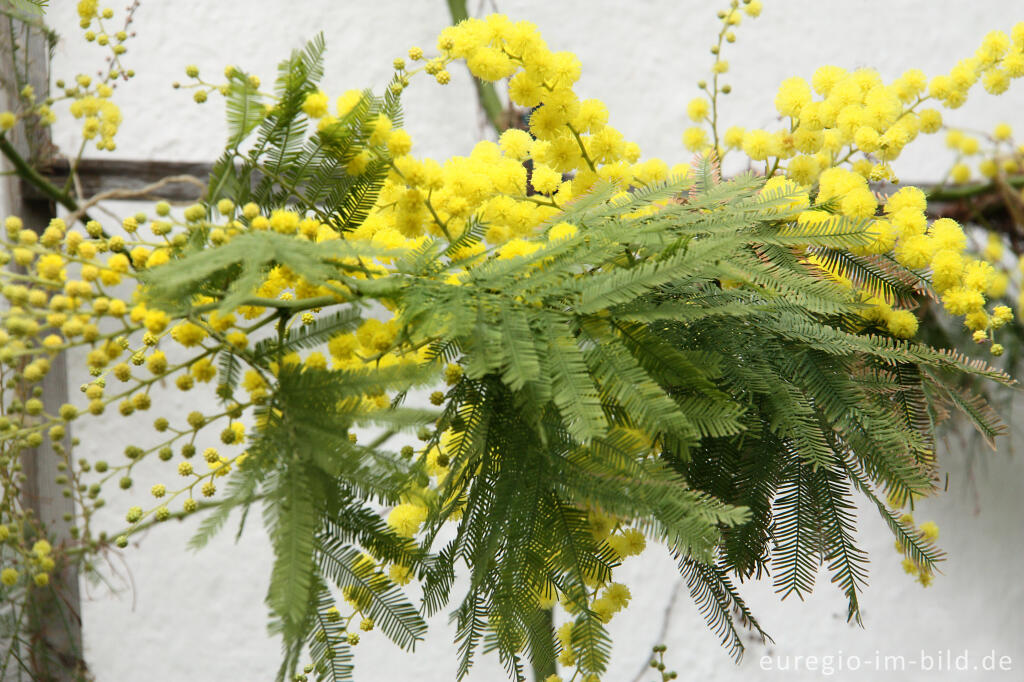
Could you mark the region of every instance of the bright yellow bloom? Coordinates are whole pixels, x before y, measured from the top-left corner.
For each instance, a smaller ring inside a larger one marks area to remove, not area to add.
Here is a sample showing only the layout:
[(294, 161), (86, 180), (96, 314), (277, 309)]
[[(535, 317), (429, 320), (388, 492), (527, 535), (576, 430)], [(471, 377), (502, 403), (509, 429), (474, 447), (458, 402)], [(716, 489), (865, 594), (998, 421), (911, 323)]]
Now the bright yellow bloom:
[(328, 96), (320, 90), (307, 94), (302, 105), (302, 110), (311, 118), (317, 119), (325, 116), (328, 112)]

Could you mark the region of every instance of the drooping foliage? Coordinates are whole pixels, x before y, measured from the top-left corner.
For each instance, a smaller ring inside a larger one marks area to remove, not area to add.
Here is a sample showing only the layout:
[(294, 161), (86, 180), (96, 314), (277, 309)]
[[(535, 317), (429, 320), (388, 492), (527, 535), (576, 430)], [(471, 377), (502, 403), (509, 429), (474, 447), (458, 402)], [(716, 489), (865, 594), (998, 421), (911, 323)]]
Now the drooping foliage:
[[(987, 364), (916, 341), (915, 307), (943, 282), (949, 311), (975, 317), (985, 304), (986, 268), (961, 262), (958, 225), (927, 229), (921, 192), (902, 190), (879, 208), (863, 173), (806, 165), (797, 180), (746, 173), (723, 180), (713, 153), (700, 153), (684, 171), (647, 161), (610, 126), (602, 104), (573, 94), (579, 64), (571, 54), (549, 52), (532, 26), (495, 17), (446, 30), (422, 70), (443, 84), (456, 57), (487, 81), (509, 77), (512, 100), (535, 104), (528, 126), (441, 164), (412, 158), (398, 100), (410, 77), (402, 60), (384, 96), (350, 90), (332, 110), (319, 88), (325, 44), (320, 36), (282, 62), (272, 95), (263, 94), (257, 78), (231, 66), (225, 76), (228, 142), (209, 179), (205, 200), (176, 217), (166, 205), (149, 226), (158, 242), (137, 236), (146, 216), (124, 220), (125, 239), (90, 221), (84, 235), (55, 220), (41, 236), (6, 222), (13, 262), (33, 273), (6, 271), (3, 363), (20, 371), (1, 436), (12, 452), (66, 439), (65, 425), (81, 413), (73, 404), (52, 409), (26, 387), (46, 374), (52, 353), (88, 345), (87, 411), (97, 416), (113, 403), (125, 417), (153, 406), (150, 390), (170, 377), (182, 392), (209, 383), (219, 401), (214, 413), (191, 412), (185, 425), (153, 422), (164, 441), (149, 449), (126, 447), (127, 464), (95, 464), (95, 472), (131, 488), (133, 467), (151, 453), (176, 464), (182, 487), (152, 486), (153, 508), (132, 507), (114, 544), (125, 548), (132, 533), (170, 518), (169, 501), (182, 497), (182, 516), (204, 512), (191, 546), (201, 547), (237, 513), (261, 513), (275, 554), (265, 603), (285, 649), (278, 679), (352, 679), (352, 646), (374, 628), (407, 650), (424, 638), (427, 617), (447, 609), (456, 624), (460, 679), (480, 653), (496, 653), (512, 679), (560, 665), (588, 682), (608, 670), (612, 644), (605, 625), (631, 598), (613, 574), (650, 542), (672, 555), (699, 610), (733, 656), (742, 655), (744, 628), (767, 637), (738, 590), (744, 580), (769, 576), (782, 598), (810, 593), (822, 566), (848, 603), (848, 617), (858, 622), (869, 557), (857, 542), (856, 500), (878, 510), (915, 572), (928, 577), (943, 554), (899, 509), (937, 488), (936, 425), (958, 410), (990, 441), (1004, 430), (991, 408), (964, 384), (1013, 382)], [(37, 588), (49, 581), (52, 548), (23, 532), (17, 546)], [(883, 109), (885, 126), (897, 127), (895, 92), (869, 97), (874, 77), (831, 73)], [(197, 435), (217, 423), (223, 446), (245, 448), (229, 458), (206, 447), (207, 473), (197, 472)], [(811, 90), (789, 82), (788, 115), (796, 120)], [(109, 289), (131, 277), (139, 282), (130, 306)], [(106, 106), (99, 144), (112, 149), (114, 110)], [(88, 524), (80, 537), (90, 552), (111, 548)], [(766, 173), (774, 136), (752, 130), (749, 141), (763, 147)], [(99, 497), (98, 486), (77, 486), (81, 505)], [(179, 363), (162, 352), (173, 341), (188, 357)], [(401, 588), (414, 579), (422, 592), (418, 603)], [(11, 567), (4, 585), (29, 583)], [(552, 610), (565, 622), (554, 632)], [(708, 118), (704, 104), (690, 118)]]
[[(947, 404), (964, 409), (990, 434), (1001, 430), (994, 415), (952, 385), (964, 373), (1004, 382), (1007, 377), (958, 355), (885, 335), (867, 324), (849, 290), (801, 257), (807, 249), (837, 261), (890, 301), (920, 294), (897, 263), (844, 254), (866, 242), (862, 225), (841, 215), (811, 233), (785, 229), (785, 193), (761, 193), (762, 179), (748, 174), (724, 182), (706, 157), (691, 176), (653, 184), (624, 196), (601, 184), (558, 215), (578, 230), (518, 258), (477, 260), (470, 269), (460, 253), (480, 242), (480, 230), (471, 226), (456, 240), (428, 236), (415, 250), (388, 251), (343, 239), (378, 190), (387, 168), (350, 179), (341, 167), (376, 113), (396, 114), (397, 101), (370, 99), (328, 130), (304, 139), (299, 105), (319, 77), (321, 41), (283, 63), (278, 105), (257, 126), (248, 115), (256, 94), (242, 86), (229, 92), (230, 147), (211, 181), (211, 195), (314, 213), (343, 236), (316, 244), (268, 231), (242, 233), (221, 246), (183, 250), (181, 257), (145, 274), (149, 304), (185, 315), (255, 304), (251, 293), (274, 267), (288, 269), (328, 292), (314, 300), (263, 302), (276, 318), (276, 331), (250, 350), (222, 351), (226, 366), (238, 363), (262, 373), (269, 385), (235, 490), (220, 509), (263, 501), (276, 559), (267, 601), (287, 646), (282, 675), (295, 668), (308, 641), (321, 675), (348, 679), (347, 644), (326, 613), (331, 587), (339, 589), (400, 646), (411, 648), (424, 632), (423, 616), (452, 605), (464, 675), (478, 649), (497, 651), (511, 676), (522, 678), (524, 660), (572, 662), (587, 674), (606, 670), (611, 644), (594, 596), (623, 558), (606, 531), (635, 528), (676, 555), (694, 598), (731, 651), (742, 651), (738, 626), (759, 627), (736, 590), (735, 581), (770, 573), (781, 595), (809, 593), (822, 563), (849, 602), (849, 617), (857, 620), (868, 556), (857, 544), (853, 507), (858, 493), (876, 505), (908, 556), (928, 568), (943, 555), (899, 519), (886, 502), (931, 492), (937, 476), (933, 423)], [(315, 369), (282, 363), (282, 357), (358, 327), (372, 300), (397, 310), (397, 346), (421, 353), (425, 363), (358, 369)], [(377, 443), (357, 445), (347, 436), (370, 421), (393, 431), (424, 425), (427, 452), (445, 439), (443, 474), (431, 483), (428, 458), (412, 462)], [(436, 413), (402, 407), (404, 392), (436, 380), (441, 361), (459, 366)], [(428, 509), (418, 541), (383, 523), (372, 506), (412, 500)], [(420, 610), (409, 603), (382, 569), (385, 564), (411, 571), (424, 587)], [(554, 642), (543, 609), (556, 596), (571, 617), (570, 647)], [(358, 398), (389, 391), (395, 398), (386, 410), (364, 413)], [(314, 307), (332, 311), (309, 327), (288, 328), (291, 317)], [(393, 258), (391, 269), (367, 272), (366, 259)], [(239, 371), (224, 373), (220, 392), (231, 397)], [(469, 577), (464, 594), (451, 593), (460, 569)]]

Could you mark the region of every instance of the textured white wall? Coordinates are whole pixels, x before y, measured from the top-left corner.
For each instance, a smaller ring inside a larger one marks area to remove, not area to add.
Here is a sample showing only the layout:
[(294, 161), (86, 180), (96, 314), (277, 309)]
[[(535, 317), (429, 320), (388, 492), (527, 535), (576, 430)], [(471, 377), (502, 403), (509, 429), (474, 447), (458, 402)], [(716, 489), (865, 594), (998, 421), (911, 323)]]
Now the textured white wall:
[[(1024, 549), (1006, 538), (1022, 539), (1024, 460), (952, 441), (943, 453), (950, 492), (922, 505), (918, 520), (936, 519), (950, 557), (933, 588), (923, 589), (902, 573), (890, 536), (875, 513), (863, 513), (862, 544), (873, 556), (871, 587), (863, 597), (865, 630), (846, 624), (843, 598), (822, 574), (818, 592), (804, 604), (792, 598), (781, 604), (766, 583), (745, 586), (747, 600), (777, 643), (768, 647), (753, 644), (742, 666), (733, 666), (684, 593), (678, 601), (667, 638), (670, 665), (686, 680), (813, 679), (822, 674), (765, 672), (758, 666), (761, 655), (901, 655), (916, 661), (921, 650), (970, 650), (976, 661), (992, 650), (1013, 657), (1013, 673), (925, 673), (910, 663), (904, 673), (876, 674), (867, 662), (859, 673), (836, 673), (834, 679), (1024, 680), (1024, 588), (1018, 576)], [(390, 61), (414, 44), (429, 50), (447, 19), (443, 0), (311, 1), (255, 0), (148, 0), (140, 8), (127, 60), (140, 75), (117, 95), (125, 113), (117, 157), (208, 160), (217, 153), (222, 137), (222, 112), (216, 97), (202, 107), (190, 104), (189, 94), (169, 88), (193, 62), (214, 80), (226, 63), (236, 63), (270, 81), (277, 61), (305, 38), (322, 29), (328, 40), (326, 91), (382, 85), (390, 75)], [(84, 620), (87, 657), (98, 681), (268, 680), (276, 668), (278, 644), (265, 634), (263, 599), (270, 555), (257, 519), (236, 545), (232, 529), (195, 556), (184, 550), (192, 525), (166, 525), (126, 553), (111, 582), (123, 588), (115, 597), (105, 586), (87, 586)], [(937, 74), (971, 52), (986, 32), (1024, 18), (1020, 3), (919, 0), (899, 2), (768, 1), (763, 16), (738, 28), (739, 41), (728, 49), (734, 93), (727, 98), (726, 124), (771, 125), (774, 88), (789, 75), (809, 76), (816, 65), (876, 66), (889, 78), (912, 66)], [(671, 161), (689, 158), (679, 142), (686, 104), (707, 67), (718, 5), (697, 1), (470, 0), (472, 10), (479, 5), (538, 23), (552, 48), (575, 50), (585, 66), (579, 92), (606, 100), (614, 124), (649, 153)], [(416, 142), (416, 153), (443, 156), (468, 152), (483, 131), (467, 73), (457, 68), (448, 87), (417, 81), (405, 96), (407, 125)], [(653, 548), (626, 563), (622, 574), (636, 595), (632, 607), (611, 624), (617, 647), (608, 680), (631, 681), (654, 641), (675, 579), (673, 565), (665, 553)], [(455, 653), (444, 617), (438, 617), (426, 642), (415, 655), (401, 654), (379, 636), (367, 636), (356, 652), (358, 680), (449, 680), (455, 673)], [(57, 50), (53, 74), (65, 77), (96, 66), (96, 49), (79, 41), (73, 1), (52, 2), (48, 20), (66, 37)], [(152, 418), (132, 420), (115, 417), (84, 423), (77, 431), (89, 456), (116, 458)], [(948, 118), (987, 128), (1001, 119), (1024, 126), (1019, 114), (1023, 92), (1020, 85), (996, 99), (979, 91), (972, 102)], [(939, 144), (919, 144), (895, 168), (904, 178), (933, 179), (946, 169)], [(182, 420), (197, 396), (168, 391), (157, 410)], [(136, 475), (138, 492), (169, 475), (165, 464)], [(494, 660), (481, 659), (471, 680), (502, 679)], [(110, 494), (109, 521), (116, 527), (129, 501)], [(74, 127), (61, 123), (54, 132), (59, 143), (73, 140)], [(137, 207), (122, 205), (113, 208), (123, 216)]]

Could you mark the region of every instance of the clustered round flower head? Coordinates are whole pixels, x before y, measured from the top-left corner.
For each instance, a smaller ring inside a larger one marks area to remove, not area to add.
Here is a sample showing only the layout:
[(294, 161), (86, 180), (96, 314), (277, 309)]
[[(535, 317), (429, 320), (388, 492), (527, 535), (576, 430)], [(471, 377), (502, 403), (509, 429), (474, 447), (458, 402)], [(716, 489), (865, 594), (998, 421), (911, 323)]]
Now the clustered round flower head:
[[(937, 133), (944, 123), (940, 110), (925, 106), (933, 103), (945, 108), (956, 108), (964, 102), (972, 85), (980, 79), (987, 81), (994, 72), (1007, 82), (1024, 74), (1024, 26), (1023, 22), (1014, 27), (1012, 40), (1004, 33), (997, 31), (988, 34), (974, 57), (962, 60), (948, 74), (929, 79), (919, 70), (911, 69), (890, 83), (885, 83), (876, 70), (864, 68), (851, 71), (831, 65), (818, 68), (809, 82), (799, 77), (786, 79), (780, 86), (775, 99), (776, 109), (786, 125), (779, 131), (733, 129), (717, 152), (722, 156), (730, 149), (742, 149), (752, 160), (771, 162), (768, 167), (781, 170), (801, 185), (812, 185), (826, 169), (848, 163), (855, 172), (870, 180), (895, 180), (890, 164), (917, 135)], [(1005, 139), (1008, 135), (1008, 127), (1000, 127), (995, 137)], [(985, 87), (997, 95), (1006, 89)]]
[[(973, 160), (981, 180), (1006, 188), (1004, 198), (1008, 201), (1024, 200), (1024, 192), (1017, 193), (1012, 188), (1018, 173), (1024, 168), (1024, 146), (1014, 141), (1012, 128), (1006, 123), (1000, 123), (987, 135), (950, 128), (946, 136), (946, 145), (956, 153), (948, 175), (949, 180), (958, 186), (970, 182), (974, 176), (968, 162)], [(987, 233), (982, 244), (974, 245), (978, 240), (961, 238), (966, 244), (965, 258), (968, 252), (972, 261), (982, 261), (985, 265), (974, 263), (970, 280), (976, 283), (983, 277), (992, 280), (984, 293), (987, 301), (996, 302), (1000, 299), (1019, 306), (1024, 302), (1019, 286), (1010, 287), (1013, 270), (1024, 272), (1024, 261), (1012, 259), (1005, 248), (1003, 235), (994, 230)], [(967, 315), (965, 322), (968, 329), (978, 334), (977, 340), (983, 342), (992, 341), (992, 331), (1003, 326), (1013, 318), (1008, 305), (997, 305), (990, 311), (979, 310)], [(1002, 344), (994, 343), (989, 347), (993, 355), (1000, 355), (1003, 351)], [(954, 296), (952, 304), (957, 306), (959, 297)], [(972, 188), (984, 188), (983, 184)], [(1017, 295), (1016, 301), (1010, 295)]]
[[(608, 110), (599, 100), (580, 99), (572, 88), (580, 76), (580, 63), (572, 53), (550, 51), (532, 23), (511, 21), (501, 14), (482, 19), (471, 19), (444, 30), (437, 41), (441, 56), (426, 61), (425, 71), (442, 69), (454, 59), (464, 59), (473, 75), (484, 80), (509, 79), (509, 94), (514, 104), (533, 108), (528, 130), (511, 129), (503, 133), (497, 143), (479, 142), (468, 157), (456, 156), (441, 164), (431, 159), (410, 157), (411, 139), (403, 132), (392, 132), (386, 141), (392, 155), (391, 172), (373, 212), (353, 236), (388, 245), (415, 245), (414, 240), (426, 234), (456, 239), (475, 223), (486, 223), (485, 241), (504, 248), (497, 254), (502, 258), (515, 258), (540, 248), (520, 243), (536, 234), (540, 226), (558, 213), (559, 207), (588, 191), (600, 179), (616, 182), (624, 189), (666, 179), (671, 170), (660, 160), (639, 162), (640, 149), (608, 124)], [(480, 244), (457, 255), (469, 265), (485, 248)], [(522, 162), (532, 161), (532, 171), (528, 173)], [(679, 175), (685, 167), (673, 169)]]
[[(938, 525), (932, 521), (925, 522), (916, 527), (913, 515), (907, 511), (899, 517), (899, 522), (911, 532), (916, 534), (920, 541), (933, 546), (938, 539), (939, 533)], [(897, 542), (894, 549), (903, 556), (902, 567), (907, 574), (915, 576), (918, 582), (924, 587), (930, 586), (934, 579), (934, 574), (928, 566), (923, 566), (910, 557), (906, 556), (904, 548)], [(897, 509), (904, 505), (896, 504), (889, 500), (893, 507)]]
[[(802, 202), (807, 210), (779, 216), (796, 220), (794, 229), (805, 234), (828, 227), (837, 215), (863, 225), (869, 243), (853, 251), (860, 256), (888, 256), (928, 277), (948, 313), (962, 317), (979, 342), (991, 340), (994, 317), (984, 306), (1005, 293), (1009, 279), (991, 256), (1002, 248), (998, 236), (980, 259), (969, 256), (963, 228), (947, 217), (929, 223), (925, 213), (927, 199), (921, 190), (907, 185), (886, 198), (875, 194), (869, 183), (879, 181), (898, 182), (890, 165), (919, 134), (937, 133), (942, 127), (942, 115), (937, 108), (924, 108), (931, 102), (946, 108), (960, 107), (972, 85), (981, 78), (992, 94), (1001, 94), (1010, 80), (1024, 75), (1024, 22), (1013, 27), (1012, 38), (999, 31), (988, 34), (974, 57), (959, 61), (949, 75), (930, 79), (914, 68), (887, 84), (875, 70), (862, 68), (851, 71), (831, 65), (816, 69), (810, 82), (798, 77), (786, 79), (779, 87), (774, 103), (785, 124), (781, 131), (729, 129), (716, 151), (721, 156), (738, 149), (755, 162), (764, 162), (767, 176), (779, 173), (792, 182), (787, 185), (774, 176), (765, 186), (765, 193), (774, 196), (783, 190), (795, 197), (795, 207)], [(858, 293), (868, 306), (864, 319), (895, 337), (908, 338), (916, 334), (918, 322), (911, 310), (893, 310), (892, 303), (863, 291)], [(1020, 169), (1020, 149), (1012, 147), (1010, 126), (1001, 123), (991, 136), (998, 152), (991, 161), (978, 168), (986, 178)], [(824, 271), (825, 276), (855, 288), (838, 263), (827, 263), (812, 255), (806, 260)], [(977, 139), (955, 130), (947, 139), (964, 157), (978, 153)], [(711, 117), (698, 99), (687, 108), (690, 118), (714, 126), (714, 97)], [(959, 158), (950, 175), (962, 182), (969, 176)], [(691, 148), (709, 150), (706, 134)], [(1002, 346), (993, 343), (992, 353), (1002, 353)], [(687, 132), (696, 141), (701, 128)]]
[(953, 164), (948, 173), (948, 178), (956, 184), (965, 184), (972, 180), (974, 174), (968, 162), (974, 161), (977, 175), (986, 180), (1014, 175), (1024, 170), (1024, 145), (1017, 144), (1013, 138), (1013, 130), (1008, 123), (1003, 122), (996, 125), (990, 133), (983, 135), (969, 131), (952, 128), (946, 133), (945, 142), (947, 147), (956, 153)]
[(115, 29), (110, 23), (115, 15), (110, 8), (100, 10), (96, 0), (81, 0), (77, 6), (81, 27), (88, 42), (94, 42), (110, 52), (105, 68), (95, 77), (82, 73), (76, 74), (70, 82), (63, 79), (57, 79), (54, 84), (59, 92), (43, 99), (38, 98), (32, 85), (23, 86), (16, 103), (16, 111), (0, 111), (0, 134), (12, 129), (23, 119), (38, 125), (50, 126), (58, 119), (53, 107), (58, 102), (69, 101), (69, 112), (76, 119), (82, 120), (81, 134), (84, 141), (93, 142), (96, 149), (110, 151), (116, 150), (115, 136), (122, 121), (121, 111), (111, 98), (119, 81), (126, 81), (134, 76), (134, 71), (124, 67), (121, 60), (127, 49), (125, 42), (134, 35), (127, 31), (138, 3), (132, 3), (124, 14), (123, 28)]

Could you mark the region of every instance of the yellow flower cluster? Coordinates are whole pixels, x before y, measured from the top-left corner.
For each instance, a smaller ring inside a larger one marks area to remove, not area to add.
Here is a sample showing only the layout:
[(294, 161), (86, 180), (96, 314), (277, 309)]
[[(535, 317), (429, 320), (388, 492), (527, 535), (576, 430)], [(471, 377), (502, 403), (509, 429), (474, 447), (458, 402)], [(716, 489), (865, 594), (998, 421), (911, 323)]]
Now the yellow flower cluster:
[[(352, 236), (395, 246), (428, 233), (456, 240), (474, 221), (486, 224), (485, 241), (504, 248), (497, 252), (500, 259), (526, 255), (543, 246), (540, 242), (526, 243), (543, 224), (557, 214), (559, 207), (588, 191), (600, 178), (617, 183), (624, 189), (668, 178), (669, 166), (658, 160), (639, 162), (640, 149), (607, 124), (608, 111), (599, 100), (579, 99), (572, 87), (580, 77), (580, 63), (572, 53), (550, 51), (532, 23), (511, 21), (501, 14), (470, 20), (444, 30), (437, 41), (442, 56), (426, 62), (426, 72), (445, 67), (452, 59), (464, 59), (473, 75), (486, 81), (508, 78), (511, 101), (523, 107), (533, 107), (528, 130), (510, 129), (502, 134), (498, 143), (480, 142), (468, 157), (454, 157), (442, 163), (408, 156), (412, 142), (403, 131), (392, 132), (387, 142), (393, 156), (392, 171), (371, 216)], [(479, 246), (457, 254), (468, 264), (484, 249)], [(568, 238), (572, 231), (563, 226), (552, 238)], [(409, 51), (422, 57), (422, 50)]]
[[(620, 560), (642, 553), (646, 545), (646, 540), (642, 532), (633, 528), (623, 528), (621, 521), (596, 510), (591, 510), (588, 517), (591, 532), (595, 538), (611, 547)], [(633, 594), (625, 584), (612, 581), (608, 575), (601, 579), (593, 576), (588, 579), (588, 608), (606, 623), (628, 606)], [(574, 623), (570, 621), (559, 627), (555, 633), (559, 644), (558, 664), (568, 667), (576, 665), (576, 653), (572, 636)], [(559, 602), (570, 615), (579, 612), (581, 605), (572, 602), (563, 595)], [(554, 597), (540, 594), (538, 600), (543, 608), (550, 608), (554, 603)], [(555, 588), (549, 585), (548, 589), (554, 595)]]
[[(901, 563), (905, 573), (915, 576), (918, 582), (924, 587), (930, 586), (934, 579), (934, 574), (928, 566), (924, 566), (906, 556)], [(932, 545), (937, 541), (939, 534), (938, 524), (928, 521), (921, 524), (917, 530), (920, 540)], [(901, 516), (900, 520), (906, 527), (914, 528), (914, 518), (909, 512)], [(899, 554), (905, 553), (902, 547), (897, 541), (895, 548)]]
[[(0, 583), (7, 587), (12, 587), (18, 584), (23, 575), (31, 576), (31, 583), (37, 587), (45, 587), (49, 585), (51, 572), (55, 569), (56, 563), (51, 554), (52, 550), (51, 544), (46, 539), (41, 539), (34, 542), (30, 549), (19, 551), (18, 555), (19, 563), (15, 566), (8, 566), (0, 570)], [(10, 531), (6, 525), (2, 525), (0, 532), (0, 542), (11, 540)]]
[(77, 74), (73, 83), (67, 84), (63, 81), (57, 81), (56, 86), (64, 90), (63, 97), (71, 100), (70, 113), (77, 119), (83, 119), (82, 136), (84, 140), (95, 140), (96, 149), (111, 151), (116, 149), (115, 137), (122, 120), (121, 110), (111, 99), (117, 80), (130, 80), (134, 75), (134, 71), (123, 66), (121, 59), (127, 51), (126, 42), (134, 34), (127, 32), (135, 10), (134, 6), (128, 6), (121, 29), (115, 30), (107, 24), (115, 17), (112, 9), (107, 8), (100, 11), (96, 2), (92, 0), (81, 0), (77, 6), (85, 39), (107, 49), (110, 53), (105, 70), (101, 71), (99, 78), (95, 79), (83, 73)]
[[(928, 79), (921, 70), (911, 69), (890, 83), (885, 83), (877, 71), (865, 67), (851, 71), (835, 66), (823, 66), (815, 71), (810, 82), (798, 77), (787, 79), (780, 86), (775, 99), (776, 108), (786, 125), (779, 131), (733, 129), (726, 134), (720, 155), (731, 149), (740, 149), (753, 160), (770, 162), (769, 170), (780, 169), (801, 185), (813, 185), (824, 170), (849, 162), (854, 171), (871, 180), (894, 180), (890, 165), (920, 133), (937, 133), (943, 125), (940, 110), (921, 106), (933, 102), (945, 108), (957, 108), (965, 102), (970, 89), (980, 78), (990, 93), (999, 94), (1005, 91), (1011, 80), (1024, 75), (1024, 22), (1013, 27), (1012, 39), (999, 30), (988, 34), (974, 56), (960, 61), (949, 74)], [(691, 118), (702, 119), (707, 107), (692, 101), (689, 110)], [(998, 134), (1008, 136), (1008, 131), (1001, 128)]]
[[(242, 231), (268, 229), (303, 240), (338, 239), (338, 233), (320, 222), (281, 208), (266, 212), (251, 204), (238, 208), (225, 199), (216, 205), (222, 219), (209, 223), (205, 206), (186, 208), (183, 221), (172, 216), (169, 204), (156, 204), (157, 220), (140, 213), (123, 220), (124, 235), (107, 236), (99, 224), (89, 221), (83, 234), (55, 218), (41, 234), (26, 228), (17, 217), (7, 217), (0, 260), (27, 270), (0, 269), (0, 293), (10, 305), (0, 316), (0, 362), (36, 393), (56, 353), (78, 345), (88, 348), (85, 360), (94, 379), (82, 387), (89, 413), (100, 416), (112, 404), (124, 417), (152, 408), (151, 389), (168, 379), (184, 392), (218, 377), (213, 355), (223, 347), (247, 348), (252, 335), (275, 320), (265, 306), (249, 305), (224, 315), (212, 310), (179, 320), (138, 300), (117, 297), (112, 287), (137, 280), (140, 272), (168, 262), (190, 234), (202, 228), (213, 246), (227, 242)], [(90, 472), (68, 464), (67, 469), (75, 474), (61, 480), (84, 513), (83, 537), (89, 537), (88, 510), (100, 504), (99, 485), (118, 476), (121, 488), (132, 487), (131, 471), (137, 463), (154, 452), (164, 462), (174, 459), (173, 445), (180, 445), (180, 459), (174, 466), (185, 483), (176, 490), (158, 483), (151, 492), (161, 503), (148, 510), (128, 514), (133, 526), (149, 518), (159, 521), (170, 517), (169, 501), (182, 496), (184, 513), (197, 509), (194, 496), (212, 497), (217, 491), (215, 480), (245, 461), (246, 453), (229, 457), (210, 447), (203, 454), (209, 471), (199, 473), (189, 460), (197, 453), (190, 439), (203, 429), (221, 422), (220, 440), (225, 446), (244, 447), (246, 430), (239, 419), (245, 409), (266, 399), (277, 363), (271, 363), (269, 374), (250, 368), (243, 381), (249, 400), (229, 402), (224, 412), (211, 415), (191, 413), (184, 428), (173, 428), (162, 416), (154, 421), (154, 430), (169, 437), (148, 449), (128, 446), (124, 465), (95, 465), (101, 481), (88, 486), (80, 480)], [(336, 367), (346, 368), (423, 361), (425, 351), (390, 353), (397, 334), (394, 323), (368, 319), (353, 334), (335, 337), (327, 346)], [(36, 397), (0, 425), (5, 443), (15, 448), (36, 447), (46, 439), (57, 449), (66, 434), (65, 424), (78, 416), (78, 410), (69, 404), (52, 413)], [(274, 268), (253, 294), (255, 300), (298, 300), (323, 297), (330, 303), (346, 300), (328, 288), (314, 286), (286, 268)], [(313, 351), (303, 358), (294, 353), (283, 357), (283, 363), (321, 369), (329, 364), (323, 353)], [(376, 394), (362, 397), (361, 408), (368, 412), (389, 406), (388, 395)], [(172, 342), (189, 351), (185, 361), (173, 363), (164, 348)], [(297, 325), (313, 322), (314, 311), (294, 318)], [(364, 276), (375, 276), (385, 269), (381, 263)], [(212, 301), (200, 298), (198, 306)]]
[[(96, 144), (97, 149), (112, 151), (117, 148), (114, 139), (122, 119), (119, 107), (108, 98), (113, 93), (109, 87), (99, 87), (94, 94), (78, 94), (89, 92), (83, 89), (74, 89), (76, 95), (69, 108), (71, 114), (77, 119), (83, 119), (82, 135), (85, 140), (97, 139)], [(77, 80), (80, 86), (87, 88), (91, 80), (88, 76), (80, 75)]]
[(12, 129), (20, 119), (29, 119), (41, 125), (52, 125), (57, 119), (52, 107), (55, 103), (70, 100), (69, 111), (74, 118), (83, 120), (81, 132), (84, 141), (93, 141), (97, 150), (116, 150), (115, 136), (122, 121), (121, 109), (111, 100), (117, 80), (130, 80), (135, 72), (122, 66), (121, 59), (127, 50), (125, 43), (132, 35), (127, 30), (135, 8), (131, 5), (125, 14), (122, 28), (108, 32), (108, 22), (114, 18), (114, 12), (110, 8), (100, 11), (96, 0), (81, 0), (77, 6), (81, 27), (88, 42), (94, 42), (110, 51), (105, 69), (96, 78), (84, 73), (78, 73), (70, 83), (60, 78), (54, 82), (61, 93), (38, 102), (32, 85), (24, 85), (20, 91), (19, 110), (0, 112), (0, 134)]
[[(948, 188), (947, 198), (955, 200), (983, 194), (987, 188), (995, 187), (1000, 197), (1010, 205), (1024, 199), (1024, 191), (1018, 190), (1022, 183), (1019, 173), (1024, 167), (1024, 146), (1014, 142), (1012, 129), (1008, 123), (998, 123), (990, 133), (983, 134), (954, 129), (949, 130), (946, 136), (946, 145), (956, 153), (947, 178), (954, 186)], [(1008, 257), (1002, 235), (993, 229), (987, 233), (983, 247), (967, 247), (977, 259), (988, 265), (975, 267), (991, 275), (992, 282), (985, 294), (989, 300), (1003, 299), (1011, 303), (1015, 294), (1018, 308), (1024, 303), (1019, 282), (1011, 287), (1011, 271), (1015, 269), (1024, 276), (1024, 260)], [(996, 305), (990, 313), (978, 312), (966, 318), (966, 327), (977, 334), (976, 341), (991, 341), (991, 330), (1000, 328), (1012, 319), (1011, 308), (1006, 305)], [(973, 161), (979, 176), (990, 184), (964, 185), (972, 180), (973, 172), (967, 161)], [(1001, 344), (993, 343), (990, 350), (995, 356), (1004, 352)]]
[[(966, 253), (967, 239), (960, 225), (946, 217), (930, 224), (925, 214), (927, 203), (924, 192), (909, 186), (879, 200), (868, 182), (896, 180), (890, 165), (918, 135), (939, 132), (943, 117), (936, 108), (921, 108), (930, 101), (948, 109), (962, 105), (971, 86), (980, 79), (991, 94), (1003, 93), (1011, 80), (1024, 74), (1024, 25), (1015, 25), (1011, 37), (998, 31), (988, 34), (974, 56), (959, 62), (949, 74), (928, 79), (921, 70), (909, 70), (889, 84), (873, 69), (863, 68), (852, 71), (829, 65), (816, 70), (810, 82), (797, 77), (783, 81), (774, 102), (785, 125), (780, 131), (731, 129), (724, 134), (718, 155), (739, 149), (753, 161), (764, 162), (767, 176), (782, 173), (791, 183), (771, 178), (764, 191), (793, 195), (793, 209), (808, 206), (802, 213), (779, 216), (795, 220), (797, 232), (810, 233), (839, 214), (864, 225), (871, 242), (857, 253), (861, 255), (892, 255), (900, 264), (927, 274), (948, 313), (963, 317), (979, 342), (989, 340), (992, 331), (1009, 321), (1005, 305), (986, 311), (986, 303), (1004, 294), (1009, 277), (992, 266), (992, 259), (972, 258)], [(911, 311), (891, 309), (891, 302), (861, 293), (872, 306), (864, 315), (896, 337), (915, 336), (919, 324)], [(714, 91), (710, 102), (699, 97), (688, 105), (689, 118), (713, 125)], [(948, 141), (964, 155), (977, 153), (977, 140), (954, 131)], [(1001, 167), (993, 161), (982, 170), (987, 177), (1019, 168), (1016, 158), (1003, 158)], [(839, 273), (813, 255), (807, 261), (825, 270), (825, 276), (851, 284)], [(993, 139), (1005, 144), (1012, 132), (1004, 123), (993, 134)], [(696, 145), (697, 133), (689, 132), (688, 147), (707, 148), (706, 136)], [(967, 179), (959, 162), (952, 174)], [(993, 343), (992, 353), (1002, 353), (1002, 346)]]
[(945, 140), (946, 146), (955, 152), (954, 162), (947, 176), (954, 184), (962, 185), (972, 180), (973, 176), (972, 170), (967, 162), (972, 159), (976, 160), (976, 171), (983, 179), (990, 180), (1019, 173), (1024, 169), (1024, 146), (1014, 142), (1012, 127), (1007, 123), (1003, 122), (996, 125), (990, 133), (982, 136), (965, 130), (951, 129), (947, 132)]

